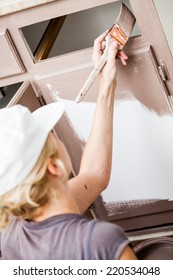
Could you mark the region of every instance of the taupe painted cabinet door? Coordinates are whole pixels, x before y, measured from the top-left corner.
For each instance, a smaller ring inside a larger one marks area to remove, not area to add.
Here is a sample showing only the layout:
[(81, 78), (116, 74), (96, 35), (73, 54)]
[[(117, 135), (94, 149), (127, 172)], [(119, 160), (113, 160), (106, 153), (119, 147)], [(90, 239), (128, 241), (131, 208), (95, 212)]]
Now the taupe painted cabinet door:
[(7, 29), (6, 30), (0, 31), (0, 53), (1, 51), (0, 58), (0, 63), (1, 67), (0, 68), (0, 78), (22, 73), (24, 72), (24, 68), (22, 63), (15, 46), (9, 33)]
[[(126, 48), (126, 52), (129, 57), (128, 64), (125, 68), (118, 62), (118, 87), (116, 90), (116, 98), (122, 100), (128, 98), (137, 99), (148, 108), (160, 114), (171, 114), (171, 108), (167, 96), (169, 94), (165, 85), (159, 74), (158, 67), (158, 63), (156, 60), (152, 47), (149, 45), (141, 45), (141, 39), (132, 39)], [(83, 50), (85, 51), (80, 51), (76, 54), (68, 55), (68, 58), (71, 62), (69, 66), (66, 66), (66, 57), (62, 57), (58, 64), (62, 64), (61, 70), (47, 76), (37, 75), (35, 77), (40, 89), (44, 93), (44, 97), (51, 94), (51, 87), (59, 93), (62, 98), (74, 100), (76, 96), (89, 74), (93, 68), (92, 62), (85, 61), (87, 56), (87, 58), (91, 55), (91, 50)], [(89, 90), (84, 100), (87, 102), (95, 102), (98, 90), (97, 81), (96, 81)]]
[(25, 81), (27, 82), (24, 82), (14, 96), (8, 104), (7, 106), (9, 107), (13, 105), (18, 104), (25, 106), (26, 106), (31, 110), (29, 111), (33, 111), (37, 109), (42, 105), (38, 97), (37, 97), (35, 92), (30, 82), (29, 81)]

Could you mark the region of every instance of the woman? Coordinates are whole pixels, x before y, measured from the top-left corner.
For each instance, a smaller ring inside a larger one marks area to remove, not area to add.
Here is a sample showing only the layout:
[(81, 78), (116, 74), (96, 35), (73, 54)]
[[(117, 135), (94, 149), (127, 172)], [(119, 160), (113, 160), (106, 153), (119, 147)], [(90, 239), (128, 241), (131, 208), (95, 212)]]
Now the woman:
[[(108, 61), (99, 76), (99, 90), (94, 119), (92, 129), (83, 154), (79, 173), (75, 178), (68, 180), (72, 168), (70, 159), (62, 142), (56, 138), (51, 130), (61, 117), (64, 111), (64, 104), (60, 102), (44, 106), (32, 113), (26, 108), (20, 105), (16, 105), (10, 108), (5, 108), (0, 110), (0, 202), (0, 227), (4, 228), (1, 239), (2, 255), (4, 259), (137, 259), (129, 245), (129, 241), (121, 228), (112, 224), (95, 220), (91, 220), (80, 214), (83, 213), (107, 185), (110, 176), (112, 153), (112, 136), (114, 95), (116, 84), (116, 57), (117, 55), (125, 65), (127, 57), (123, 52), (118, 52), (118, 44), (113, 42), (109, 51)], [(93, 60), (95, 64), (104, 51), (103, 42), (108, 31), (96, 39), (94, 45)]]

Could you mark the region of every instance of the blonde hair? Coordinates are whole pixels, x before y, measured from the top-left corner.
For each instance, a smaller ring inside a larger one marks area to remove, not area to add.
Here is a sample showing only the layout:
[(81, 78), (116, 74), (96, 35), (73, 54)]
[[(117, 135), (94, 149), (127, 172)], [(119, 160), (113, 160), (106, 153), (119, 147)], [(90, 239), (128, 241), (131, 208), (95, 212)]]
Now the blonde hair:
[(40, 207), (45, 205), (45, 204), (49, 203), (50, 199), (50, 191), (47, 187), (47, 163), (50, 158), (56, 161), (61, 162), (58, 158), (57, 141), (52, 135), (53, 134), (49, 133), (47, 140), (43, 148), (39, 158), (37, 162), (32, 170), (29, 174), (17, 187), (10, 191), (0, 197), (0, 229), (4, 228), (8, 225), (10, 221), (12, 216), (16, 217), (30, 220), (34, 217), (38, 215), (40, 210)]

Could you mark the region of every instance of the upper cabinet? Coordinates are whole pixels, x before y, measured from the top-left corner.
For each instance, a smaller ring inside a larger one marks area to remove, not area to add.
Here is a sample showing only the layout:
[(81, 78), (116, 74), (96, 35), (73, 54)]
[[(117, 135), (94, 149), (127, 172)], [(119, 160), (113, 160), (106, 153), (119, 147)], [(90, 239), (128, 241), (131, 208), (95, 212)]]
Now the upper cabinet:
[[(95, 1), (62, 0), (60, 1), (52, 1), (47, 3), (39, 1), (38, 5), (33, 7), (29, 6), (23, 10), (5, 15), (0, 18), (1, 25), (4, 30), (0, 37), (1, 43), (3, 47), (2, 65), (4, 65), (1, 71), (0, 87), (25, 81), (26, 79), (30, 81), (38, 94), (44, 93), (50, 96), (50, 85), (62, 94), (62, 98), (74, 100), (93, 67), (91, 57), (93, 42), (96, 37), (111, 26), (116, 19), (119, 13), (120, 7), (122, 1), (113, 1), (109, 0)], [(126, 53), (129, 56), (128, 65), (125, 69), (118, 62), (118, 85), (116, 97), (120, 101), (129, 98), (139, 101), (145, 106), (159, 114), (172, 114), (173, 72), (173, 66), (171, 53), (154, 4), (153, 0), (124, 0), (123, 2), (132, 10), (137, 20), (132, 35), (125, 48)], [(97, 80), (89, 90), (84, 101), (89, 102), (95, 102), (97, 90)]]

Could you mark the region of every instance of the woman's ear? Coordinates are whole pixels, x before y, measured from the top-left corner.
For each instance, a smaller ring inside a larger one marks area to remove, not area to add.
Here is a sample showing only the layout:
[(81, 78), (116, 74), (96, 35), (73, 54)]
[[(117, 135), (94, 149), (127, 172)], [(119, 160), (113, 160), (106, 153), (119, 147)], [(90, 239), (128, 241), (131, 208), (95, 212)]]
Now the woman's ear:
[(60, 171), (59, 173), (59, 168), (56, 163), (56, 161), (55, 163), (52, 159), (48, 159), (47, 165), (47, 169), (51, 175), (55, 176), (59, 176), (60, 174), (59, 175)]
[(67, 174), (66, 170), (62, 161), (57, 159), (56, 160), (52, 160), (51, 158), (49, 159), (48, 160), (47, 167), (48, 171), (51, 175), (59, 177), (62, 180), (66, 180), (67, 178)]

